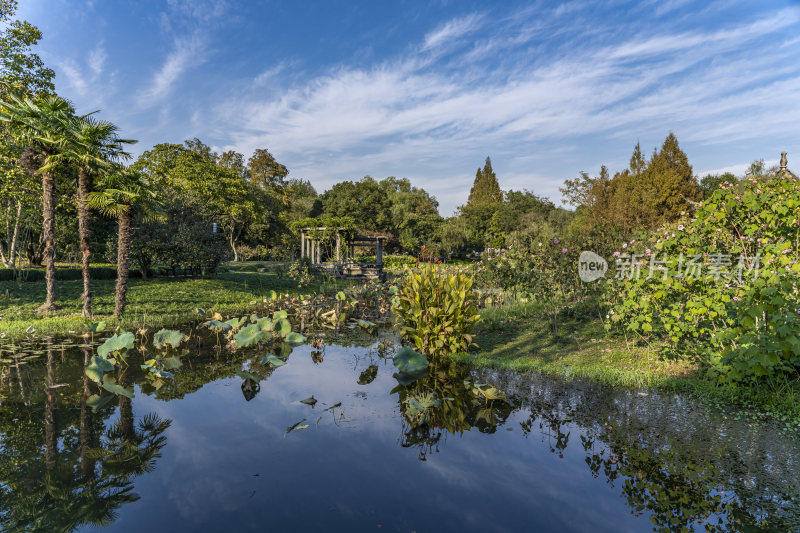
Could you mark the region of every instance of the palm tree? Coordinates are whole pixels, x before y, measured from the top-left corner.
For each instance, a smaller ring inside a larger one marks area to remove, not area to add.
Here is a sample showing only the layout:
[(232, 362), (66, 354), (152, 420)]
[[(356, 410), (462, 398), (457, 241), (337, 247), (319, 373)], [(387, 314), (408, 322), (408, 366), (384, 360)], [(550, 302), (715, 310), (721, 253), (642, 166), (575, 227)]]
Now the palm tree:
[(48, 165), (56, 166), (64, 164), (77, 166), (78, 171), (77, 202), (79, 235), (82, 260), (83, 294), (82, 293), (83, 308), (82, 313), (85, 318), (92, 318), (92, 294), (90, 286), (90, 217), (88, 197), (92, 188), (92, 178), (113, 170), (113, 163), (120, 158), (129, 158), (130, 154), (123, 151), (123, 145), (135, 143), (137, 141), (118, 138), (118, 127), (109, 122), (94, 120), (90, 114), (74, 118), (70, 121), (69, 128), (63, 132), (64, 138), (55, 140), (65, 149), (48, 158)]
[(43, 233), (45, 245), (44, 255), (46, 270), (46, 299), (38, 311), (43, 313), (55, 310), (55, 177), (58, 169), (49, 158), (57, 154), (64, 149), (65, 134), (74, 115), (71, 103), (61, 97), (49, 96), (36, 101), (29, 98), (20, 98), (14, 95), (9, 95), (9, 101), (0, 102), (0, 119), (10, 123), (12, 129), (24, 145), (24, 149), (21, 163), (31, 175), (40, 174), (42, 181)]
[(99, 182), (98, 191), (89, 194), (89, 204), (105, 215), (116, 217), (118, 221), (117, 276), (114, 317), (122, 316), (125, 309), (129, 275), (131, 241), (134, 229), (133, 224), (135, 216), (144, 221), (161, 220), (166, 218), (162, 210), (162, 204), (153, 183), (145, 173), (129, 168), (119, 168), (116, 172), (108, 175)]

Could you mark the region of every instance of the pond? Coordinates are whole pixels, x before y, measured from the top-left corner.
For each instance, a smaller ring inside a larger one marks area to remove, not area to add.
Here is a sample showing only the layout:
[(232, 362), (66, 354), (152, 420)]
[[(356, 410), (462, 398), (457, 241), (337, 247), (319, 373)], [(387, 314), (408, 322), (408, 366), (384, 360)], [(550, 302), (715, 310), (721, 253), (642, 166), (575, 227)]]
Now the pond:
[[(99, 388), (83, 376), (83, 368), (91, 347), (59, 344), (20, 346), (28, 357), (5, 359), (0, 390), (0, 528), (4, 531), (72, 531), (105, 524), (110, 531), (521, 531), (575, 531), (772, 530), (785, 531), (800, 527), (799, 444), (768, 422), (742, 421), (679, 396), (615, 389), (583, 382), (471, 369), (445, 362), (432, 362), (427, 377), (403, 387), (393, 377), (394, 340), (388, 334), (326, 338), (324, 347), (296, 346), (282, 367), (261, 366), (258, 349), (216, 349), (214, 336), (192, 341), (173, 380), (156, 390), (134, 364), (116, 376), (120, 384), (134, 385), (134, 400), (120, 396), (94, 412), (85, 403)], [(507, 397), (490, 400), (473, 392), (479, 383), (489, 383)]]

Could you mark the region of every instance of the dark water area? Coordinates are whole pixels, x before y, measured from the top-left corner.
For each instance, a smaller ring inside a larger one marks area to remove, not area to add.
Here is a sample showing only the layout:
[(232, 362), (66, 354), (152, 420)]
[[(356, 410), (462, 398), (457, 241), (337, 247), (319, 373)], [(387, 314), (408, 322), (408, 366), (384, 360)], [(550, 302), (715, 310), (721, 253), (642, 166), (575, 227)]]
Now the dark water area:
[[(264, 354), (256, 350), (215, 350), (213, 337), (185, 349), (174, 378), (156, 391), (138, 369), (142, 355), (133, 352), (129, 369), (117, 371), (117, 383), (135, 386), (134, 400), (120, 396), (94, 413), (85, 402), (99, 388), (82, 374), (91, 347), (59, 344), (19, 346), (29, 356), (16, 359), (6, 348), (0, 376), (0, 530), (5, 531), (82, 531), (103, 525), (110, 531), (398, 531), (402, 532), (485, 531), (791, 531), (800, 528), (800, 444), (769, 422), (742, 421), (679, 396), (609, 388), (595, 384), (468, 368), (441, 361), (432, 363), (427, 377), (404, 387), (393, 378), (392, 344), (365, 334), (354, 339), (329, 340), (322, 350), (306, 345), (294, 348), (285, 365), (273, 369), (259, 363)], [(472, 392), (475, 383), (489, 383), (504, 392), (509, 400), (488, 401)], [(440, 400), (422, 415), (411, 408), (411, 398)], [(244, 369), (261, 379), (247, 382), (235, 374)]]

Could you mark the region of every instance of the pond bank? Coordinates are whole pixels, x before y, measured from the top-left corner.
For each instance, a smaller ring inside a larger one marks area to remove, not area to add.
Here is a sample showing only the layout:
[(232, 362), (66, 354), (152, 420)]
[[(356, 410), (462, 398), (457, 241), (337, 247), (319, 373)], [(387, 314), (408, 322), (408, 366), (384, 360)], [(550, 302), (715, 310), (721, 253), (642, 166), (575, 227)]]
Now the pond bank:
[(599, 320), (566, 321), (560, 325), (561, 330), (558, 337), (551, 336), (547, 319), (526, 312), (525, 308), (511, 306), (507, 309), (482, 311), (483, 320), (477, 327), (475, 340), (478, 350), (451, 356), (454, 360), (478, 367), (504, 369), (520, 372), (534, 372), (571, 378), (583, 378), (600, 383), (627, 388), (652, 389), (689, 394), (707, 403), (720, 407), (733, 407), (746, 410), (750, 416), (770, 417), (780, 420), (787, 430), (800, 436), (800, 380), (760, 386), (719, 386), (707, 380), (696, 366), (685, 362), (661, 360), (655, 350), (645, 346), (638, 346), (622, 337), (607, 334)]
[[(143, 326), (154, 328), (185, 324), (198, 319), (197, 309), (228, 315), (244, 314), (254, 310), (275, 292), (294, 295), (304, 291), (321, 290), (320, 286), (301, 288), (290, 278), (268, 271), (264, 272), (224, 272), (213, 278), (200, 279), (160, 277), (148, 279), (131, 279), (129, 283), (128, 304), (125, 316), (120, 319), (113, 319), (115, 280), (93, 280), (95, 321), (104, 320), (111, 329), (118, 326), (128, 329), (136, 329)], [(80, 316), (82, 284), (81, 280), (57, 282), (56, 292), (58, 310), (45, 316), (36, 314), (36, 309), (46, 297), (44, 281), (21, 283), (6, 281), (0, 283), (0, 332), (7, 339), (12, 340), (25, 337), (27, 329), (32, 326), (38, 336), (66, 336), (86, 332), (85, 320)]]

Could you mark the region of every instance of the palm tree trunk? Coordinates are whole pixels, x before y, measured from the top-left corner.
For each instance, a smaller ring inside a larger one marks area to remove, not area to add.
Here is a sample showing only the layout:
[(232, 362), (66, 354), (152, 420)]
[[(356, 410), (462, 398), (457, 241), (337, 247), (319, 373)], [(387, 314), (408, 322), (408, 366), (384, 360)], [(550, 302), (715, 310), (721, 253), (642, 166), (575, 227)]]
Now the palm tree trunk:
[(48, 343), (46, 365), (46, 381), (45, 408), (44, 412), (45, 420), (45, 460), (47, 471), (52, 471), (55, 467), (57, 456), (57, 428), (55, 418), (55, 389), (52, 387), (55, 383), (55, 377), (54, 360), (52, 348)]
[[(80, 454), (81, 472), (84, 479), (88, 479), (94, 470), (94, 461), (88, 457), (88, 453), (92, 443), (92, 413), (87, 401), (91, 394), (89, 386), (89, 379), (84, 372), (83, 381), (83, 391), (81, 399), (80, 430), (79, 436), (80, 440)], [(88, 366), (91, 353), (91, 348), (84, 348), (84, 366)]]
[[(128, 287), (128, 281), (130, 261), (130, 253), (132, 229), (133, 210), (130, 206), (119, 215), (118, 222), (118, 247), (116, 295), (114, 316), (119, 317), (123, 314), (126, 306), (126, 299)], [(143, 272), (143, 278), (147, 275)]]
[(42, 314), (56, 309), (55, 300), (55, 244), (54, 240), (55, 234), (55, 176), (50, 172), (42, 173), (43, 207), (43, 235), (45, 247), (44, 252), (44, 260), (46, 268), (45, 276), (46, 286), (46, 298), (44, 304), (37, 309)]
[(82, 295), (83, 307), (82, 314), (84, 318), (91, 318), (92, 314), (92, 294), (90, 284), (90, 247), (89, 243), (90, 235), (90, 217), (88, 203), (88, 198), (91, 178), (87, 169), (80, 168), (78, 178), (78, 221), (80, 245), (82, 260), (83, 293)]

